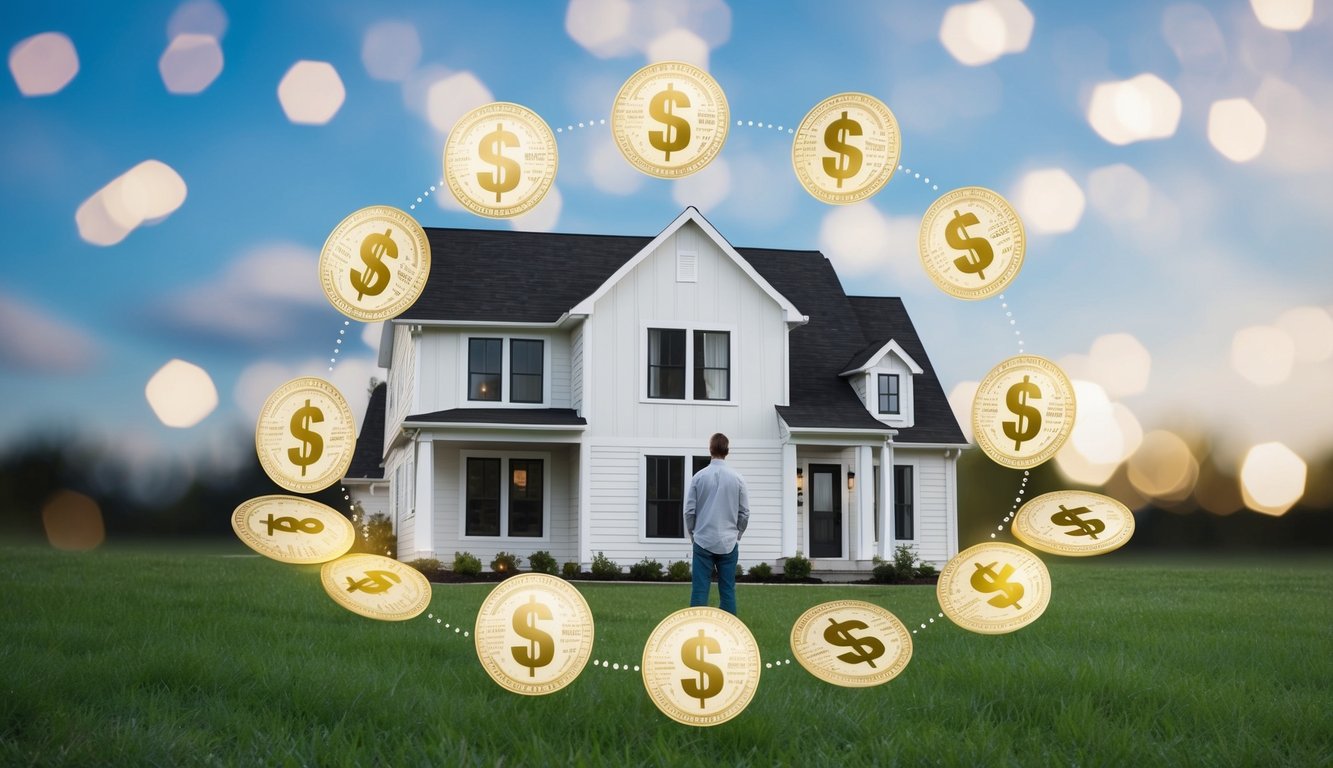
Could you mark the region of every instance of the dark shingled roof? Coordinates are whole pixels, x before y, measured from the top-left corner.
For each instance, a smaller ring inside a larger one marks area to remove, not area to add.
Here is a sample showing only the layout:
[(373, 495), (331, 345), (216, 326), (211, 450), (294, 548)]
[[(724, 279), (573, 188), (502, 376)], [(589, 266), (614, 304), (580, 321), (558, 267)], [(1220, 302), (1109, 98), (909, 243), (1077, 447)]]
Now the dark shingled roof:
[[(899, 298), (847, 297), (829, 260), (817, 251), (741, 248), (736, 250), (779, 292), (811, 320), (790, 332), (791, 405), (776, 408), (789, 426), (840, 429), (890, 430), (868, 412), (840, 372), (859, 365), (892, 338), (925, 370), (915, 378), (915, 427), (898, 431), (897, 443), (965, 443), (931, 363)], [(437, 320), (517, 322), (554, 322), (584, 299), (654, 238), (641, 237), (426, 228), (432, 251), (432, 271), (421, 297), (397, 319), (404, 321)], [(409, 421), (448, 423), (504, 423), (578, 426), (587, 423), (570, 410), (454, 409), (409, 417)]]
[(384, 473), (381, 463), (383, 453), (387, 384), (379, 383), (372, 391), (365, 416), (358, 435), (353, 458), (345, 477), (351, 479), (383, 479)]
[(587, 421), (572, 409), (464, 408), (456, 408), (424, 414), (412, 415), (405, 418), (405, 422), (414, 423), (469, 424), (504, 424), (518, 426), (562, 426), (573, 427), (586, 426)]

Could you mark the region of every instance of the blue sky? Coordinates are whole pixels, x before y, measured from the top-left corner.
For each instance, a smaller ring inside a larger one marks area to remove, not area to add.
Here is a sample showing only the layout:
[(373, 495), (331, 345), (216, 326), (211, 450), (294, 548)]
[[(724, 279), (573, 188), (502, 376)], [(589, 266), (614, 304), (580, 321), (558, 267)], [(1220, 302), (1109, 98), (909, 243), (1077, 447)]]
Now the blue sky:
[[(63, 429), (115, 439), (143, 463), (165, 454), (244, 455), (258, 400), (288, 376), (325, 365), (344, 325), (319, 294), (313, 262), (324, 239), (343, 216), (368, 204), (408, 207), (427, 226), (653, 235), (692, 203), (736, 246), (824, 249), (851, 293), (903, 296), (948, 391), (976, 380), (1019, 348), (1063, 362), (1072, 375), (1100, 385), (1108, 404), (1131, 413), (1139, 429), (1214, 432), (1233, 458), (1254, 443), (1278, 440), (1308, 460), (1331, 448), (1333, 265), (1333, 147), (1333, 8), (1324, 0), (1297, 31), (1270, 30), (1250, 3), (982, 3), (1000, 10), (1026, 7), (1034, 23), (1021, 48), (976, 65), (964, 64), (946, 45), (947, 2), (766, 3), (589, 1), (531, 4), (436, 2), (213, 3), (196, 2), (5, 4), (0, 13), (0, 41), (12, 59), (0, 90), (0, 214), (6, 239), (0, 285), (0, 445)], [(426, 190), (438, 182), (447, 123), (486, 95), (530, 107), (560, 132), (557, 190), (537, 213), (515, 222), (478, 219)], [(605, 121), (617, 88), (639, 67), (661, 57), (695, 58), (706, 65), (728, 96), (734, 124), (718, 161), (696, 176), (670, 182), (640, 175), (615, 155)], [(991, 187), (1017, 202), (1029, 230), (1027, 261), (1005, 301), (959, 302), (936, 290), (921, 273), (915, 251), (916, 224), (935, 196), (965, 184)], [(832, 209), (803, 192), (791, 171), (789, 128), (822, 99), (845, 90), (870, 93), (888, 104), (901, 123), (903, 169), (866, 205)], [(102, 187), (147, 159), (168, 165), (188, 188), (184, 202), (162, 220), (106, 247), (82, 239), (74, 214)], [(1179, 117), (1166, 136), (1118, 145), (1102, 137), (1088, 116), (1098, 86), (1151, 74), (1178, 97)], [(148, 379), (172, 358), (202, 366), (218, 389), (218, 406), (197, 426), (177, 430), (158, 421), (144, 396)], [(286, 72), (302, 60), (332, 64), (346, 93), (331, 120), (316, 126), (289, 121), (277, 92)], [(78, 73), (55, 94), (24, 96), (11, 63), (20, 43), (51, 31), (66, 36), (77, 53)], [(195, 95), (170, 94), (158, 65), (174, 36), (212, 35), (222, 52), (222, 71)], [(1242, 98), (1261, 116), (1265, 134), (1257, 156), (1237, 163), (1210, 141), (1210, 111)], [(332, 378), (356, 401), (373, 369), (373, 351), (353, 323)], [(1145, 377), (1116, 381), (1128, 336), (1152, 361)], [(975, 39), (1013, 41), (1022, 28), (1011, 21), (971, 32)]]

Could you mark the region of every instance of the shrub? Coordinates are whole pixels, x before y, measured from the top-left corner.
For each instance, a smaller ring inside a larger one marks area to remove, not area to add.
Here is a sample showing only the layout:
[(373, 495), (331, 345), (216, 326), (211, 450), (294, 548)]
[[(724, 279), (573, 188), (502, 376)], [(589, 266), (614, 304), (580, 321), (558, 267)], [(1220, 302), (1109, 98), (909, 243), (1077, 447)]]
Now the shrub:
[(358, 506), (353, 513), (352, 520), (357, 534), (351, 551), (358, 553), (369, 553), (387, 556), (392, 559), (396, 558), (396, 545), (397, 539), (392, 522), (386, 514), (377, 513), (366, 516)]
[(518, 571), (522, 558), (514, 554), (501, 551), (496, 554), (494, 558), (490, 563), (491, 570), (498, 573), (512, 574)]
[(758, 579), (769, 579), (772, 575), (772, 567), (764, 561), (748, 569), (748, 574), (752, 577)]
[(637, 563), (630, 566), (629, 571), (631, 577), (636, 580), (645, 581), (656, 581), (661, 580), (663, 573), (663, 565), (659, 562), (646, 557)]
[(916, 571), (919, 577), (927, 578), (936, 576), (938, 572), (935, 566), (927, 562), (921, 561), (918, 565)]
[(613, 579), (621, 574), (620, 566), (615, 562), (607, 558), (600, 550), (597, 555), (593, 558), (591, 565), (591, 574), (595, 579), (608, 580)]
[(562, 565), (562, 574), (564, 578), (569, 579), (577, 577), (582, 573), (578, 562), (568, 561)]
[(892, 564), (897, 578), (906, 581), (914, 577), (915, 573), (916, 554), (913, 547), (904, 543), (895, 548)]
[(434, 558), (423, 558), (410, 561), (405, 564), (419, 571), (429, 579), (438, 575), (441, 568), (441, 564), (439, 560)]
[(667, 569), (667, 578), (671, 581), (679, 582), (691, 580), (691, 566), (687, 561), (681, 560), (670, 563)]
[(530, 566), (533, 572), (542, 573), (553, 575), (557, 574), (557, 560), (548, 552), (543, 550), (535, 552), (529, 557)]
[(883, 583), (889, 583), (896, 580), (897, 574), (894, 564), (876, 555), (873, 559), (874, 566), (872, 570), (872, 577), (873, 581)]
[(480, 559), (467, 552), (456, 552), (453, 563), (453, 571), (457, 574), (463, 576), (475, 576), (480, 574), (482, 566)]
[(798, 551), (795, 555), (785, 558), (783, 566), (784, 577), (788, 580), (795, 581), (804, 580), (810, 576), (812, 566), (810, 560), (806, 558)]

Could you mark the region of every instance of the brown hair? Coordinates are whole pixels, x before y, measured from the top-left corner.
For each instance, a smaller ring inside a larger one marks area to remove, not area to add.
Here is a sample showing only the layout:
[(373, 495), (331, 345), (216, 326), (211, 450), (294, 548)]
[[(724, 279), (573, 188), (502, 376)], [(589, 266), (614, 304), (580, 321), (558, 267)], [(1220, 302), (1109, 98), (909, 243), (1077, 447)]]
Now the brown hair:
[(710, 456), (725, 459), (729, 452), (729, 441), (725, 434), (719, 433), (715, 433), (710, 437), (709, 444), (709, 448)]

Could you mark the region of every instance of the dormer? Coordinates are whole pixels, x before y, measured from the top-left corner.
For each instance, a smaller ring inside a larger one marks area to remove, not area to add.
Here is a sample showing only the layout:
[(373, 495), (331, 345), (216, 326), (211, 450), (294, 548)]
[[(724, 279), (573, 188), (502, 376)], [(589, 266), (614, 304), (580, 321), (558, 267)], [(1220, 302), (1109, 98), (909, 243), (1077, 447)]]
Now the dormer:
[(914, 409), (914, 376), (923, 373), (923, 369), (893, 338), (884, 342), (870, 345), (854, 356), (840, 376), (847, 380), (869, 413), (887, 426), (898, 428), (909, 428), (915, 426)]

